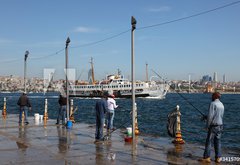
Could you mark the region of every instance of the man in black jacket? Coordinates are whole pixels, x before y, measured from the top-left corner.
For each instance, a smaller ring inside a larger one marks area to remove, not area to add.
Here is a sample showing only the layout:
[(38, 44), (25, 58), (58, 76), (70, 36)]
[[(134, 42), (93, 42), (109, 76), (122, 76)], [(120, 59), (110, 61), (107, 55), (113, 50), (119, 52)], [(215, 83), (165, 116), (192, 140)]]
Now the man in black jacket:
[(26, 93), (23, 93), (20, 97), (17, 103), (20, 107), (19, 118), (19, 123), (22, 123), (22, 112), (24, 112), (25, 122), (26, 125), (29, 124), (27, 117), (28, 115), (27, 106), (31, 111), (31, 105), (27, 96)]
[(65, 123), (66, 113), (66, 109), (67, 101), (66, 97), (64, 97), (61, 95), (60, 94), (58, 102), (60, 106), (58, 114), (57, 123), (55, 124), (59, 124), (59, 123), (62, 118), (62, 122), (63, 126)]

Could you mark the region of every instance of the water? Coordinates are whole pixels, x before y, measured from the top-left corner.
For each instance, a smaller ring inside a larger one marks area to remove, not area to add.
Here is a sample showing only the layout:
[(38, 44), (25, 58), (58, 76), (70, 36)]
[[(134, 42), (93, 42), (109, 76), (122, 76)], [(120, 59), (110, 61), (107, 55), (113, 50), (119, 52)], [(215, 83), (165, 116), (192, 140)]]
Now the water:
[[(196, 143), (204, 145), (206, 137), (206, 131), (204, 130), (205, 124), (201, 119), (200, 113), (196, 110), (185, 100), (176, 93), (169, 93), (164, 100), (145, 98), (136, 98), (138, 113), (138, 121), (140, 132), (143, 134), (147, 134), (164, 137), (168, 137), (166, 126), (167, 122), (167, 115), (179, 104), (182, 116), (181, 117), (181, 121), (182, 135), (184, 140), (189, 143)], [(239, 123), (240, 117), (238, 113), (240, 105), (240, 95), (234, 94), (223, 94), (221, 100), (225, 106), (224, 123), (224, 131), (222, 139), (222, 146), (226, 148), (240, 150), (240, 145), (239, 139), (240, 135), (240, 127)], [(56, 119), (58, 112), (59, 105), (58, 104), (58, 95), (55, 93), (39, 94), (28, 94), (32, 105), (32, 112), (28, 114), (32, 116), (36, 113), (44, 114), (44, 99), (48, 98), (48, 113), (50, 119)], [(78, 106), (78, 110), (74, 116), (76, 121), (79, 122), (91, 124), (95, 124), (95, 105), (96, 99), (86, 99), (74, 98), (74, 106)], [(118, 128), (120, 126), (127, 127), (131, 126), (131, 99), (115, 99), (119, 107), (115, 110), (114, 127)], [(182, 94), (186, 99), (203, 113), (207, 114), (211, 96), (210, 94)], [(18, 111), (17, 101), (21, 93), (0, 93), (0, 110), (3, 106), (3, 97), (7, 97), (7, 112), (16, 114)]]

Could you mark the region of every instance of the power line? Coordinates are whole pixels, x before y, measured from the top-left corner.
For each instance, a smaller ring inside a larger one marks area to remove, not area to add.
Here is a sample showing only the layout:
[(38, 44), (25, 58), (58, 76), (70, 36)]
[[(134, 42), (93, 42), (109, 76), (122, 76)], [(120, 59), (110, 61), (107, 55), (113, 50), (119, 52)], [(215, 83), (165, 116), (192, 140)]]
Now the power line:
[[(143, 30), (149, 28), (151, 28), (164, 25), (173, 23), (181, 21), (195, 17), (207, 14), (211, 12), (213, 12), (227, 7), (235, 5), (239, 3), (240, 3), (240, 1), (236, 1), (231, 3), (212, 9), (208, 10), (198, 13), (188, 16), (173, 20), (161, 23), (151, 25), (137, 28), (136, 30)], [(130, 31), (132, 29), (128, 29), (115, 35), (105, 38), (101, 40), (96, 41), (85, 44), (80, 45), (71, 47), (69, 48), (74, 48), (85, 47), (95, 45), (106, 41), (109, 40), (113, 39), (122, 35)], [(39, 57), (31, 57), (31, 59), (36, 60), (45, 58), (57, 55), (64, 50), (64, 48), (54, 53), (51, 53), (51, 54)], [(18, 58), (19, 59), (15, 59), (2, 61), (0, 63), (9, 63), (14, 62), (22, 60)]]
[[(30, 55), (29, 59), (34, 60), (44, 59), (45, 58), (57, 55), (64, 50), (64, 48), (54, 53), (42, 56), (38, 57), (31, 57)], [(9, 59), (0, 61), (0, 63), (5, 63), (3, 64), (7, 63), (18, 62), (24, 59), (22, 58), (17, 58), (15, 59)]]
[(69, 48), (76, 48), (89, 46), (104, 42), (105, 41), (115, 38), (124, 34), (130, 31), (132, 29), (128, 29), (128, 30), (121, 32), (117, 34), (104, 39), (92, 42), (85, 44), (80, 45), (71, 47)]
[(28, 57), (31, 59), (36, 60), (45, 58), (57, 55), (61, 52), (65, 50), (64, 48), (56, 52), (51, 54), (38, 57)]
[(0, 63), (5, 63), (3, 64), (8, 63), (17, 62), (21, 60), (23, 60), (23, 58), (17, 58), (15, 59), (11, 59), (1, 60)]
[(147, 26), (138, 28), (135, 30), (141, 30), (154, 27), (160, 26), (173, 23), (181, 21), (195, 17), (207, 14), (211, 12), (213, 12), (227, 7), (235, 5), (239, 3), (240, 3), (240, 1), (236, 1), (231, 3), (230, 3), (216, 8), (205, 11), (198, 13), (188, 16), (173, 20), (157, 24)]

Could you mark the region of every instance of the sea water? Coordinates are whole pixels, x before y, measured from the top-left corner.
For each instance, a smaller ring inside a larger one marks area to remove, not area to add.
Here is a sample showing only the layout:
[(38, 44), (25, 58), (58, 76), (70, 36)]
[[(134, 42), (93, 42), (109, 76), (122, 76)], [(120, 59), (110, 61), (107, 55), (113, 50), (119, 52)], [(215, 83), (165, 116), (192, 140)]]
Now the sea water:
[[(198, 110), (204, 114), (208, 114), (208, 108), (211, 101), (211, 94), (203, 94), (199, 93), (187, 94), (181, 94), (182, 96), (176, 93), (168, 93), (165, 99), (138, 98), (136, 99), (138, 115), (138, 122), (140, 133), (155, 136), (168, 137), (166, 126), (167, 124), (167, 115), (178, 105), (180, 106), (181, 118), (181, 126), (183, 139), (188, 143), (197, 143), (204, 146), (207, 133), (205, 129), (206, 123), (200, 119), (202, 116)], [(222, 94), (221, 100), (225, 106), (224, 121), (224, 130), (222, 138), (222, 146), (226, 148), (240, 150), (240, 143), (239, 139), (240, 135), (240, 123), (239, 125), (240, 117), (239, 113), (240, 111), (240, 94)], [(34, 116), (34, 113), (38, 113), (43, 116), (44, 110), (44, 102), (45, 98), (48, 98), (48, 115), (52, 120), (57, 118), (59, 108), (58, 101), (58, 93), (49, 93), (45, 94), (41, 93), (33, 93), (28, 95), (32, 106), (32, 112), (28, 112), (30, 116)], [(74, 98), (74, 106), (78, 106), (78, 110), (74, 115), (76, 122), (95, 124), (95, 107), (96, 99), (88, 99)], [(114, 127), (117, 128), (122, 125), (125, 127), (131, 126), (132, 119), (131, 118), (131, 106), (132, 104), (131, 99), (116, 99), (116, 103), (120, 106), (115, 110)], [(0, 93), (0, 110), (3, 106), (3, 98), (7, 97), (7, 113), (17, 114), (19, 110), (17, 103), (20, 93)]]

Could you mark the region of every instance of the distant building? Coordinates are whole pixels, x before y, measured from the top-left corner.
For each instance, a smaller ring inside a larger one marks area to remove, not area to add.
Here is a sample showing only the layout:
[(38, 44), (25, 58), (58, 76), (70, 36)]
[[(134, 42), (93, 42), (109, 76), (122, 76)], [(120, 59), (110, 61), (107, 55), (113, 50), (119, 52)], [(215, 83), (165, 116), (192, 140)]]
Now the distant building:
[(226, 75), (224, 73), (223, 78), (223, 84), (227, 83), (226, 82)]
[(213, 82), (217, 82), (218, 81), (217, 78), (217, 72), (214, 72), (213, 78)]
[(203, 85), (207, 83), (212, 81), (212, 80), (211, 76), (207, 75), (205, 75), (202, 77), (201, 84)]

